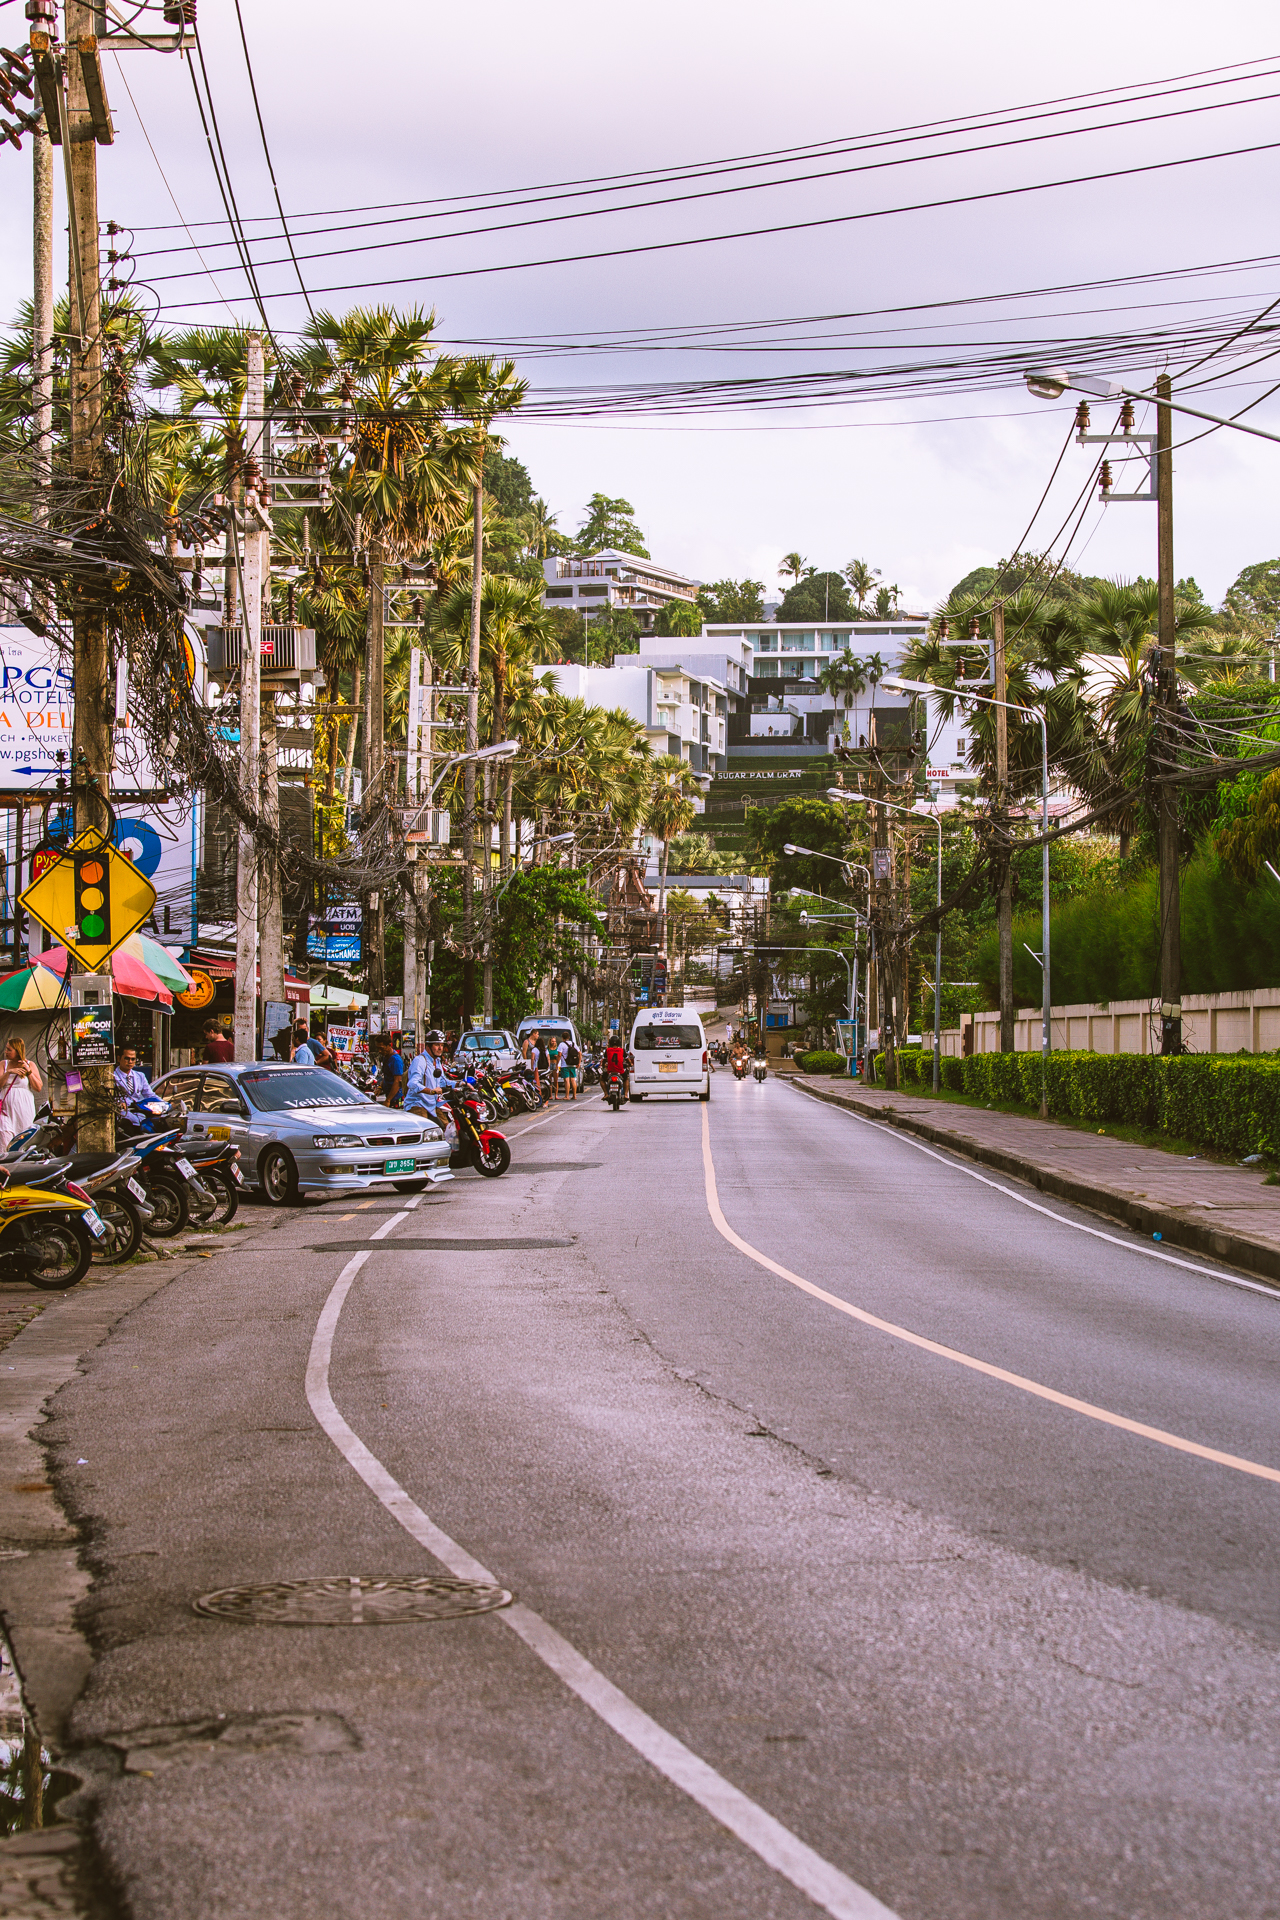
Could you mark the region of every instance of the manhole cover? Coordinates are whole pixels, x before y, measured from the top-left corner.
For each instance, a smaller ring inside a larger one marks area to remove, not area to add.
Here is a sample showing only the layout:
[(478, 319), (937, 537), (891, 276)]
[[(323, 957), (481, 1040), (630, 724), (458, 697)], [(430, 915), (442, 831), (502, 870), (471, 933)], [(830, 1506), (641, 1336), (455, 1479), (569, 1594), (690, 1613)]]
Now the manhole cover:
[(227, 1588), (202, 1595), (193, 1603), (198, 1614), (252, 1623), (294, 1625), (373, 1625), (444, 1619), (492, 1610), (510, 1604), (513, 1595), (499, 1586), (441, 1576), (376, 1580), (350, 1576)]

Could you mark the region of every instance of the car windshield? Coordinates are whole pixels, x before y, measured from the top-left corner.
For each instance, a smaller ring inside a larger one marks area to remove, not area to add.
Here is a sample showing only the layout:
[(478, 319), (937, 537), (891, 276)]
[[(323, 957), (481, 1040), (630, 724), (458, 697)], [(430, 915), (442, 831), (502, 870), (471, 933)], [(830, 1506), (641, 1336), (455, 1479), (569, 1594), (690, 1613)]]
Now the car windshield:
[(326, 1107), (371, 1105), (375, 1104), (338, 1076), (324, 1069), (306, 1067), (299, 1069), (267, 1069), (242, 1073), (237, 1081), (259, 1111), (276, 1112)]
[(634, 1039), (634, 1048), (638, 1051), (663, 1050), (701, 1050), (703, 1043), (699, 1030), (691, 1026), (658, 1026), (651, 1025), (638, 1027)]

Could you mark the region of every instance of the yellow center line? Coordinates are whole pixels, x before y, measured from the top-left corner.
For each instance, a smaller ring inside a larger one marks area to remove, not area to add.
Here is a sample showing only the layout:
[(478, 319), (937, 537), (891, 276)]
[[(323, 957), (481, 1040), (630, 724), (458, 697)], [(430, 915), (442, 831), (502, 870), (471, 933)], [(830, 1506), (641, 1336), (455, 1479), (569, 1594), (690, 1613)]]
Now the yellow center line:
[(1183, 1453), (1280, 1485), (1280, 1469), (1213, 1448), (1111, 1411), (935, 1341), (857, 1307), (783, 1267), (742, 1239), (729, 1225), (720, 1206), (710, 1142), (708, 1109), (702, 1108), (702, 1141), (707, 1209), (718, 1232), (733, 1247), (761, 1267), (854, 1320), (905, 1343), (1085, 1417)]

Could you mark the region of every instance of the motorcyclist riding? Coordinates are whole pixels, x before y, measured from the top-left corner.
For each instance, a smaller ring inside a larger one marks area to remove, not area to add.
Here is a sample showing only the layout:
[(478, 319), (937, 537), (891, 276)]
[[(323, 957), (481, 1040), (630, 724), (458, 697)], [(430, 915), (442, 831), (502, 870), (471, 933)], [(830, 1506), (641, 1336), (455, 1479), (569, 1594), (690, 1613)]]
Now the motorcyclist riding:
[(631, 1057), (630, 1052), (623, 1043), (620, 1032), (611, 1034), (605, 1060), (605, 1072), (602, 1083), (602, 1090), (607, 1096), (608, 1084), (613, 1075), (620, 1076), (622, 1083), (623, 1099), (629, 1102)]
[(424, 1113), (438, 1122), (438, 1104), (441, 1092), (452, 1083), (443, 1064), (445, 1036), (439, 1029), (433, 1029), (426, 1034), (422, 1051), (413, 1057), (409, 1065), (404, 1103), (405, 1109)]

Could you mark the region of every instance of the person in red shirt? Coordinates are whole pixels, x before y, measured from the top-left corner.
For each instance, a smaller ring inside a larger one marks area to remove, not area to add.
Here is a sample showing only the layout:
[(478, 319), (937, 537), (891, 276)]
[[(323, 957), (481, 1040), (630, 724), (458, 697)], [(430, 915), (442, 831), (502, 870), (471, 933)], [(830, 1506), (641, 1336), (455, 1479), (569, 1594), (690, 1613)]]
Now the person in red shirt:
[(623, 1098), (629, 1102), (629, 1057), (619, 1031), (611, 1034), (605, 1058), (605, 1083), (604, 1090), (606, 1094), (609, 1082), (615, 1074), (622, 1077)]
[(203, 1057), (204, 1063), (226, 1063), (233, 1062), (235, 1057), (234, 1045), (230, 1037), (225, 1033), (216, 1019), (211, 1019), (205, 1022), (204, 1031), (205, 1043)]

